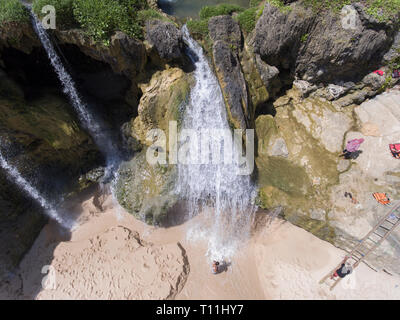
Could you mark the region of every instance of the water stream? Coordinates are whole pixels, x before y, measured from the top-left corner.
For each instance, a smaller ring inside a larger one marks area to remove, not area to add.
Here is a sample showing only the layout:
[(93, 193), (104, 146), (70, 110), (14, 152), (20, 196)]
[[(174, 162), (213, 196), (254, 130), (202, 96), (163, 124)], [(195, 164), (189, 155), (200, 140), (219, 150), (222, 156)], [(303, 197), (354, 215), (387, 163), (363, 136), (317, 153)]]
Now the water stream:
[[(237, 168), (238, 164), (234, 162), (226, 164), (225, 162), (214, 163), (211, 161), (207, 164), (179, 164), (178, 171), (178, 193), (187, 200), (190, 214), (194, 216), (200, 213), (205, 215), (205, 224), (193, 227), (189, 232), (189, 237), (193, 238), (202, 237), (208, 239), (208, 254), (211, 259), (228, 259), (234, 255), (241, 243), (247, 239), (256, 207), (254, 203), (256, 189), (250, 175), (237, 175)], [(193, 129), (201, 136), (202, 131), (212, 129), (230, 131), (227, 117), (227, 113), (222, 93), (218, 81), (211, 68), (201, 46), (191, 38), (186, 25), (183, 29), (184, 39), (188, 47), (188, 54), (196, 67), (194, 75), (196, 82), (191, 92), (189, 104), (186, 109), (181, 129)], [(212, 159), (214, 155), (211, 147), (205, 157)], [(196, 149), (193, 144), (190, 149)], [(180, 140), (184, 139), (181, 133)], [(233, 153), (238, 151), (233, 149)]]

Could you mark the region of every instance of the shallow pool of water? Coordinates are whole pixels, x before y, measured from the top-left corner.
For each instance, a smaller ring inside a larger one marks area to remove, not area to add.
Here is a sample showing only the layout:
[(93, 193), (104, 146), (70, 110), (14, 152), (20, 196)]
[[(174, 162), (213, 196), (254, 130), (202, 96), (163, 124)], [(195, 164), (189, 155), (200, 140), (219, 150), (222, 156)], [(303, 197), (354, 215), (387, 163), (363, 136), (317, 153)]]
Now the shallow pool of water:
[(190, 17), (197, 18), (200, 10), (203, 6), (218, 5), (216, 4), (226, 3), (239, 5), (245, 7), (249, 7), (249, 0), (159, 0), (159, 5), (162, 10), (168, 14), (176, 16), (180, 18)]

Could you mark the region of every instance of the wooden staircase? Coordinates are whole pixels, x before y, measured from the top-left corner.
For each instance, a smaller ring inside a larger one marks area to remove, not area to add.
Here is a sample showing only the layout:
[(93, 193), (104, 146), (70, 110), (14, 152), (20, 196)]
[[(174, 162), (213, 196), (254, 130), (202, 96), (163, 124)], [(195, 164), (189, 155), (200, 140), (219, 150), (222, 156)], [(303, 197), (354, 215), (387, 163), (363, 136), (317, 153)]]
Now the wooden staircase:
[[(385, 240), (400, 223), (400, 201), (390, 209), (390, 210), (378, 223), (362, 240), (360, 240), (358, 245), (347, 255), (348, 259), (352, 266), (353, 270), (372, 252)], [(343, 279), (338, 276), (331, 280), (331, 276), (342, 266), (343, 260), (340, 264), (322, 279), (321, 278), (320, 285), (328, 280), (331, 282), (326, 284), (330, 285), (330, 290), (333, 290), (338, 283)]]

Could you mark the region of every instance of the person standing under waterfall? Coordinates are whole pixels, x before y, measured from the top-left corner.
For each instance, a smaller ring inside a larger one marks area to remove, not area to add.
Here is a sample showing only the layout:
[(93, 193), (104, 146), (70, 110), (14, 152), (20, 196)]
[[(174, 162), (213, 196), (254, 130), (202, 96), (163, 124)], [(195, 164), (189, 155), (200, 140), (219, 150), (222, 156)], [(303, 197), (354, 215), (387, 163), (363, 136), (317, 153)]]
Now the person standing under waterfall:
[(214, 260), (212, 266), (212, 273), (214, 274), (218, 274), (219, 272), (219, 262)]

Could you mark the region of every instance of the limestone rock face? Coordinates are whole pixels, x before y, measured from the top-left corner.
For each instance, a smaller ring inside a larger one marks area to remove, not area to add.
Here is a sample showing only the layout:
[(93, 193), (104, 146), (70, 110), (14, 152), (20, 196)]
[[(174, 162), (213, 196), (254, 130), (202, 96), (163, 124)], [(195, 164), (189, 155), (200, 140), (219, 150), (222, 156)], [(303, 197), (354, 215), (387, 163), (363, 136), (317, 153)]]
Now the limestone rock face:
[[(52, 194), (56, 203), (60, 198), (60, 194), (66, 191), (64, 187), (70, 188), (71, 181), (75, 181), (81, 172), (101, 161), (101, 157), (90, 137), (79, 127), (78, 120), (69, 111), (69, 106), (63, 97), (49, 93), (32, 100), (27, 100), (21, 87), (0, 69), (0, 121), (1, 151), (4, 157), (11, 163), (17, 166), (25, 178), (37, 178), (32, 180), (38, 189)], [(1, 169), (0, 178), (0, 222), (1, 226), (0, 239), (0, 283), (3, 276), (15, 269), (25, 253), (27, 252), (47, 220), (41, 208), (28, 196), (23, 193), (6, 177), (5, 172)], [(45, 171), (49, 178), (35, 175)]]
[(32, 27), (29, 23), (2, 23), (0, 26), (0, 52), (2, 47), (12, 47), (25, 53), (28, 54), (31, 52), (33, 47), (40, 46), (40, 42), (35, 33)]
[(161, 225), (165, 224), (178, 200), (173, 194), (174, 186), (174, 182), (176, 179), (176, 166), (152, 165), (146, 160), (146, 154), (149, 149), (144, 149), (142, 152), (135, 156), (132, 160), (121, 166), (118, 179), (117, 188), (117, 195), (119, 203), (129, 212), (139, 219), (151, 225)]
[(87, 36), (86, 36), (82, 30), (74, 29), (69, 30), (60, 30), (56, 31), (56, 35), (61, 44), (72, 44), (78, 46), (83, 53), (95, 59), (109, 64), (116, 73), (124, 74), (126, 76), (130, 78), (137, 76), (143, 69), (146, 63), (146, 52), (144, 44), (141, 42), (132, 38), (121, 32), (116, 32), (111, 39), (110, 46), (105, 46), (95, 42)]
[(146, 135), (149, 130), (154, 129), (162, 129), (167, 135), (169, 128), (169, 121), (177, 121), (178, 125), (180, 124), (182, 115), (184, 111), (184, 107), (189, 95), (191, 84), (191, 77), (178, 68), (172, 68), (162, 71), (156, 72), (148, 83), (140, 85), (143, 94), (140, 100), (138, 111), (138, 115), (133, 121), (131, 135), (138, 141), (145, 145), (149, 145), (153, 142), (146, 141)]
[(299, 51), (301, 46), (300, 40), (303, 35), (308, 33), (315, 19), (311, 9), (306, 9), (302, 6), (296, 4), (291, 5), (292, 9), (290, 12), (282, 12), (276, 7), (266, 2), (263, 13), (256, 25), (255, 34), (252, 45), (254, 46), (255, 52), (260, 55), (263, 60), (267, 63), (278, 67), (281, 66), (286, 69), (293, 68)]
[(161, 58), (169, 62), (176, 60), (182, 59), (184, 55), (183, 48), (184, 48), (183, 43), (182, 34), (180, 30), (172, 23), (159, 20), (149, 20), (146, 24), (146, 39), (156, 50)]
[(219, 41), (223, 41), (229, 45), (234, 51), (238, 51), (242, 46), (242, 36), (240, 28), (238, 23), (231, 16), (227, 15), (222, 15), (224, 16), (220, 16), (212, 17), (209, 21), (208, 25), (210, 37), (213, 42)]
[(249, 120), (250, 120), (248, 99), (246, 83), (240, 65), (237, 55), (232, 52), (228, 44), (219, 40), (214, 43), (213, 50), (213, 58), (217, 74), (224, 96), (227, 107), (230, 120), (236, 128), (247, 129)]
[(147, 152), (156, 152), (149, 147), (154, 143), (152, 139), (147, 140), (147, 133), (152, 129), (160, 129), (169, 137), (169, 121), (176, 121), (179, 128), (189, 95), (191, 83), (191, 77), (178, 68), (172, 68), (162, 71), (156, 72), (148, 83), (141, 85), (142, 95), (137, 116), (131, 123), (131, 137), (142, 146), (135, 151), (142, 149), (133, 159), (122, 166), (119, 173), (117, 190), (119, 203), (132, 214), (150, 224), (163, 224), (171, 218), (172, 210), (178, 201), (173, 192), (175, 187), (176, 173), (176, 166), (162, 165), (151, 165), (146, 158)]
[[(294, 88), (274, 103), (277, 112), (275, 117), (268, 115), (260, 115), (256, 120), (256, 129), (258, 145), (256, 161), (258, 173), (259, 197), (259, 205), (264, 208), (284, 207), (284, 215), (286, 219), (343, 249), (351, 249), (378, 221), (390, 209), (377, 203), (371, 195), (375, 192), (386, 192), (394, 202), (398, 197), (400, 188), (400, 162), (391, 156), (388, 144), (400, 141), (400, 127), (398, 107), (400, 100), (399, 90), (379, 95), (359, 105), (350, 105), (345, 108), (336, 108), (335, 103), (312, 93), (308, 97), (304, 97), (301, 89)], [(400, 232), (396, 231), (382, 246), (367, 259), (369, 264), (379, 270), (385, 269), (390, 272), (400, 273), (400, 269), (397, 262), (399, 246)], [(358, 155), (348, 161), (337, 157), (348, 141), (355, 138), (365, 138)], [(354, 204), (343, 195), (349, 191), (358, 203)]]
[(351, 7), (354, 13), (356, 22), (353, 28), (343, 28), (342, 19), (340, 15), (328, 11), (317, 15), (310, 9), (305, 8), (301, 3), (296, 2), (290, 5), (290, 10), (283, 12), (269, 3), (265, 5), (264, 11), (256, 26), (253, 44), (255, 52), (261, 56), (262, 60), (271, 65), (288, 70), (299, 78), (313, 83), (326, 82), (332, 82), (336, 80), (359, 79), (378, 66), (384, 55), (388, 51), (394, 40), (394, 32), (388, 24), (373, 25), (364, 19), (365, 13), (362, 6)]

